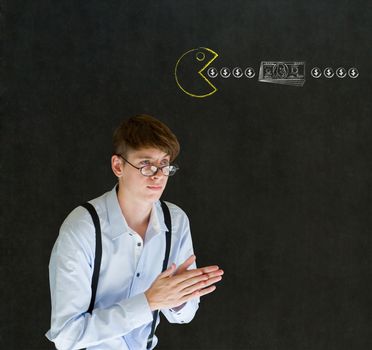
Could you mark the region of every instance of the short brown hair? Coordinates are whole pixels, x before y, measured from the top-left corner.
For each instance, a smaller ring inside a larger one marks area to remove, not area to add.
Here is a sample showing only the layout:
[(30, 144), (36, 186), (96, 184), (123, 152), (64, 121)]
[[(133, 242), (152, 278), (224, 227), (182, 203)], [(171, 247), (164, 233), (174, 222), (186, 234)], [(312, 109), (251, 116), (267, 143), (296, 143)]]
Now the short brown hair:
[(144, 114), (138, 114), (122, 122), (115, 131), (113, 137), (113, 154), (120, 154), (127, 158), (128, 150), (138, 150), (142, 148), (149, 148), (153, 147), (161, 150), (170, 156), (171, 163), (177, 156), (180, 150), (180, 146), (176, 137), (166, 125), (152, 116)]

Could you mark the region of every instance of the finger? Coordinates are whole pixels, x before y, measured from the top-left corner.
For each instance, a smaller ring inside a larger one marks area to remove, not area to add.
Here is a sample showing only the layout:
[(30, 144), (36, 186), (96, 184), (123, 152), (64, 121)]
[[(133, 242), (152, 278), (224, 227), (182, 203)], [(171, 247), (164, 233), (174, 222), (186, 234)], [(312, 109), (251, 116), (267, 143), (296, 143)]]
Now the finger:
[(184, 271), (194, 263), (196, 259), (196, 256), (194, 255), (192, 255), (187, 259), (180, 265), (176, 271), (176, 273), (179, 273)]
[(219, 267), (217, 265), (213, 265), (211, 266), (201, 267), (197, 269), (199, 269), (204, 273), (208, 273), (213, 272), (219, 270)]
[(187, 287), (183, 289), (179, 292), (181, 297), (188, 296), (186, 295), (191, 295), (191, 294), (200, 290), (206, 287), (207, 287), (206, 282), (207, 281), (201, 281), (199, 282), (194, 284)]
[(224, 272), (223, 270), (219, 270), (209, 273), (204, 274), (209, 277), (207, 278), (212, 278), (217, 276), (221, 276), (225, 273)]
[(198, 297), (201, 297), (211, 293), (216, 290), (216, 286), (212, 285), (212, 286), (203, 289), (198, 292)]
[(174, 282), (177, 283), (181, 283), (185, 281), (190, 278), (203, 274), (209, 277), (210, 274), (210, 277), (218, 276), (223, 274), (223, 271), (218, 268), (218, 266), (207, 266), (209, 267), (198, 268), (196, 269), (186, 270), (182, 272), (177, 273), (174, 277)]
[(204, 284), (206, 285), (204, 286), (209, 286), (221, 281), (222, 280), (222, 276), (215, 276), (217, 277), (210, 278), (207, 280), (206, 280)]
[[(203, 275), (203, 273), (201, 270), (197, 269), (193, 269), (191, 270), (187, 270), (173, 276), (172, 279), (175, 284), (178, 284), (183, 282), (191, 278), (192, 278)], [(208, 276), (203, 276), (206, 277)]]
[(208, 280), (203, 280), (186, 287), (179, 292), (183, 294), (183, 295), (187, 295), (192, 293), (198, 290), (200, 290), (210, 286), (222, 280), (222, 278), (221, 276), (217, 276)]
[(177, 291), (184, 295), (189, 294), (193, 291), (202, 288), (204, 285), (205, 287), (204, 282), (207, 282), (208, 278), (206, 275), (199, 275), (201, 276), (196, 276), (185, 280), (180, 283), (177, 284)]
[(187, 295), (180, 299), (180, 304), (184, 303), (190, 300), (204, 296), (213, 292), (217, 288), (214, 285), (209, 287), (195, 291), (192, 293), (188, 295)]
[[(178, 273), (177, 276), (180, 277), (180, 279), (181, 281), (194, 276), (202, 274), (206, 274), (219, 271), (219, 267), (215, 265), (214, 266), (210, 266), (199, 268), (187, 270)], [(181, 278), (181, 276), (185, 276), (183, 277)]]
[(158, 278), (165, 278), (170, 276), (174, 273), (176, 266), (173, 262), (171, 265), (171, 266), (159, 275)]

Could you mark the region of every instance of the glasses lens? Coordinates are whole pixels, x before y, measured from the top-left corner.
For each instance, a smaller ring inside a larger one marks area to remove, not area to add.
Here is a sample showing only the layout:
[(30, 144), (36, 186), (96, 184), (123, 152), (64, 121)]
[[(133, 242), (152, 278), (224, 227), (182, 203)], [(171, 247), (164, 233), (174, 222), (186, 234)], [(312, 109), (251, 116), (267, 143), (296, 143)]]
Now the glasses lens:
[(165, 175), (170, 176), (171, 176), (175, 174), (178, 168), (176, 166), (172, 165), (168, 166), (164, 168), (163, 169), (163, 173), (165, 168), (166, 170), (167, 168), (166, 172), (167, 170), (167, 174)]
[(170, 171), (169, 167), (170, 169), (170, 166), (165, 166), (161, 168), (162, 171), (164, 175), (169, 176)]
[(166, 176), (171, 176), (175, 174), (178, 169), (178, 167), (173, 165), (169, 165), (159, 168), (153, 165), (149, 165), (141, 168), (141, 171), (142, 175), (147, 176), (151, 176), (155, 175), (158, 171), (158, 169), (161, 169), (162, 173)]
[(157, 166), (149, 165), (141, 168), (141, 173), (145, 176), (153, 176), (158, 170)]

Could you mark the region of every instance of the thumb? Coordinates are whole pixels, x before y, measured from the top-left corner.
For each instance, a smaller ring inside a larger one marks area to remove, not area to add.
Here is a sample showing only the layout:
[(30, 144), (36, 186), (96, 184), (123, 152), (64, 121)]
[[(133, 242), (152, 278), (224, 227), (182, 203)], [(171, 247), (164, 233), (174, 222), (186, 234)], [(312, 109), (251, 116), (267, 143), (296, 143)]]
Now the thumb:
[(169, 267), (163, 272), (158, 276), (161, 278), (165, 278), (171, 276), (173, 274), (176, 267), (175, 263), (172, 263), (170, 267)]
[(180, 273), (185, 271), (196, 261), (196, 257), (195, 255), (191, 255), (188, 259), (179, 266), (176, 272), (176, 273)]

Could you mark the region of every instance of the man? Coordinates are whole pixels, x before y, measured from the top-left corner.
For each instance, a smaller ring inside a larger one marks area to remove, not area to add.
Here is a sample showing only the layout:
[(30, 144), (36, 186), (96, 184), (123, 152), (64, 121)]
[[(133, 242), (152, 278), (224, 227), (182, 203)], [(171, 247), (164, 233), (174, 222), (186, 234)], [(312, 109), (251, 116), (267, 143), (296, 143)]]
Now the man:
[(196, 267), (188, 219), (185, 213), (177, 206), (167, 202), (171, 218), (171, 237), (169, 262), (165, 271), (161, 273), (166, 247), (165, 232), (170, 230), (166, 225), (160, 198), (165, 188), (168, 178), (176, 172), (177, 166), (171, 164), (179, 153), (179, 144), (174, 134), (159, 120), (147, 115), (138, 115), (122, 123), (114, 133), (114, 153), (111, 159), (111, 167), (119, 182), (112, 190), (90, 201), (98, 214), (102, 235), (102, 258), (93, 312), (87, 312), (92, 296), (91, 284), (95, 258), (96, 237), (92, 217), (82, 205), (74, 209), (64, 221), (53, 249), (49, 265), (52, 306), (51, 327), (46, 336), (55, 343), (57, 349), (69, 350), (86, 348), (90, 350), (128, 350), (154, 349), (158, 340), (151, 330), (154, 317), (156, 324), (160, 320), (152, 315), (159, 309), (170, 323), (186, 323), (191, 321), (198, 307), (199, 298), (214, 291), (214, 284), (222, 279), (223, 272), (218, 266)]

